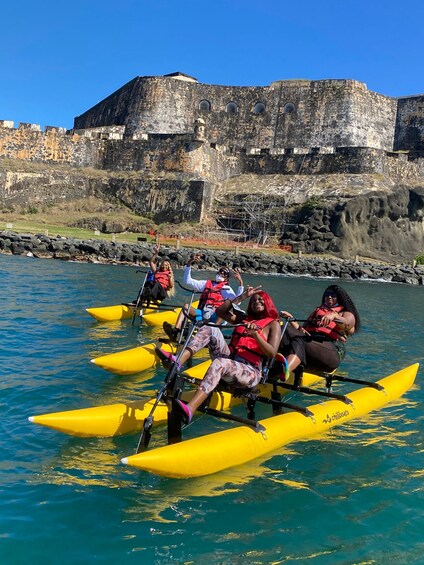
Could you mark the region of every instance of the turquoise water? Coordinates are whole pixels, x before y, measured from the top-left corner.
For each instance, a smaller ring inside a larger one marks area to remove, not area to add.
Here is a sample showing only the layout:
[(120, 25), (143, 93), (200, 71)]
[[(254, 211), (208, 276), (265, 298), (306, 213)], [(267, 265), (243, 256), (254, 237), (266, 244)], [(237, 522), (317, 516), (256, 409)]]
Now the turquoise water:
[[(421, 368), (414, 388), (393, 405), (310, 440), (290, 445), (261, 460), (207, 477), (187, 480), (163, 479), (120, 464), (120, 458), (134, 452), (139, 435), (112, 438), (75, 438), (29, 423), (27, 416), (148, 397), (161, 385), (164, 371), (150, 371), (127, 377), (117, 377), (89, 363), (91, 357), (132, 347), (158, 337), (158, 330), (132, 325), (129, 321), (98, 324), (83, 309), (117, 303), (135, 298), (141, 276), (134, 267), (82, 264), (0, 255), (3, 315), (0, 320), (2, 431), (0, 438), (1, 459), (0, 554), (2, 564), (107, 563), (223, 563), (399, 564), (424, 563), (424, 467)], [(364, 329), (350, 342), (348, 355), (341, 368), (352, 376), (379, 378), (415, 362), (423, 362), (424, 329), (422, 324), (424, 288), (374, 282), (345, 282), (345, 286), (361, 311)], [(301, 318), (311, 311), (329, 281), (294, 278), (245, 276), (245, 281), (263, 285), (276, 299), (277, 304)], [(202, 418), (191, 433), (199, 434), (231, 425)], [(181, 290), (174, 301), (186, 299)]]

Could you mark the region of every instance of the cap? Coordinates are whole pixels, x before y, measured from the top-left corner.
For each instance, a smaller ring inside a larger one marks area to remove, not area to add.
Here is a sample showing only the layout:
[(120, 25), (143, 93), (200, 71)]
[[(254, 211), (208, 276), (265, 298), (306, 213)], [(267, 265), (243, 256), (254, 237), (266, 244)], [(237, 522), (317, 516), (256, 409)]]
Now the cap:
[(218, 269), (218, 273), (221, 274), (226, 275), (224, 276), (228, 277), (230, 276), (230, 272), (229, 268), (224, 266), (225, 267), (221, 267)]

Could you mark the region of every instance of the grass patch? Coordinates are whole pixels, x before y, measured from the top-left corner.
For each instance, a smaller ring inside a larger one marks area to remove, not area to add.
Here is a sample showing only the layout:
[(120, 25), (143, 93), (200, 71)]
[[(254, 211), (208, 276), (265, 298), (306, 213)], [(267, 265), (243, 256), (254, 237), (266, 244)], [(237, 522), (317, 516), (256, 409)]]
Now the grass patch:
[[(147, 243), (153, 243), (156, 239), (154, 232), (158, 234), (160, 243), (174, 247), (194, 249), (204, 249), (228, 251), (234, 253), (238, 248), (240, 252), (260, 253), (264, 251), (268, 254), (283, 255), (288, 253), (279, 248), (277, 242), (268, 246), (257, 245), (252, 243), (244, 245), (232, 240), (223, 241), (222, 235), (213, 240), (208, 233), (205, 220), (202, 225), (195, 223), (183, 223), (179, 224), (167, 223), (156, 225), (149, 219), (136, 215), (121, 205), (103, 201), (93, 197), (59, 204), (46, 204), (17, 211), (9, 207), (0, 211), (0, 230), (9, 230), (19, 233), (44, 234), (53, 237), (58, 236), (86, 240), (88, 239), (114, 241), (122, 243), (137, 243), (138, 238), (145, 238)], [(95, 229), (99, 230), (104, 221), (109, 225), (115, 224), (128, 227), (124, 231), (112, 233), (97, 233)], [(213, 221), (209, 219), (210, 227), (216, 226)], [(133, 229), (128, 228), (133, 225)]]

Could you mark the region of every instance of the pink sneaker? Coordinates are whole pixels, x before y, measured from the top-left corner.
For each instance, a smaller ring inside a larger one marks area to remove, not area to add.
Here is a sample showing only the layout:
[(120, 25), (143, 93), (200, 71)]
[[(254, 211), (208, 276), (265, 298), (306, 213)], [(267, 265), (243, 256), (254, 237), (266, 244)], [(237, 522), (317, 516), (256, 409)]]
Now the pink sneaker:
[(182, 401), (178, 399), (174, 401), (173, 406), (173, 410), (175, 410), (180, 416), (182, 420), (185, 424), (189, 424), (192, 421), (193, 415), (189, 407)]
[[(170, 368), (172, 364), (176, 362), (176, 356), (167, 351), (164, 350), (156, 347), (155, 350), (156, 355), (157, 355), (162, 362), (163, 366), (167, 369), (169, 369)], [(177, 369), (179, 371), (181, 371), (181, 366), (178, 362)]]

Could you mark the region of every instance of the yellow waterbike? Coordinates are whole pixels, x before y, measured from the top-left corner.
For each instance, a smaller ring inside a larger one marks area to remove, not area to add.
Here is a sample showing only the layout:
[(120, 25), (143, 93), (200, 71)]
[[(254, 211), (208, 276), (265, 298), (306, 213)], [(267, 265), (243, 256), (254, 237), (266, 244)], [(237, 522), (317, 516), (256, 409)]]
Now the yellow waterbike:
[[(187, 343), (196, 327), (193, 323), (186, 342), (167, 373), (163, 385), (154, 399), (139, 403), (123, 403), (30, 417), (30, 421), (73, 435), (86, 436), (111, 436), (141, 431), (135, 454), (121, 458), (123, 463), (155, 474), (177, 478), (183, 478), (207, 475), (233, 466), (242, 464), (267, 454), (291, 442), (307, 438), (353, 419), (361, 417), (373, 410), (379, 409), (399, 398), (413, 385), (419, 368), (417, 363), (407, 367), (375, 382), (334, 373), (306, 371), (300, 366), (288, 380), (281, 379), (273, 361), (265, 368), (261, 383), (254, 389), (236, 389), (221, 383), (197, 411), (211, 417), (236, 423), (237, 427), (186, 440), (183, 439), (184, 428), (179, 413), (174, 412), (175, 398), (188, 402), (193, 393), (192, 385), (197, 385), (209, 362), (183, 372), (178, 371), (178, 362)], [(167, 445), (149, 450), (151, 434), (158, 424), (166, 424), (167, 430)], [(323, 398), (324, 402), (305, 406), (285, 401), (284, 396), (287, 392)], [(334, 386), (341, 382), (360, 386), (355, 390), (344, 395), (333, 391)], [(257, 405), (268, 405), (271, 409), (271, 415), (267, 419), (256, 420), (255, 414)], [(244, 403), (247, 408), (246, 418), (232, 412), (233, 407)]]

